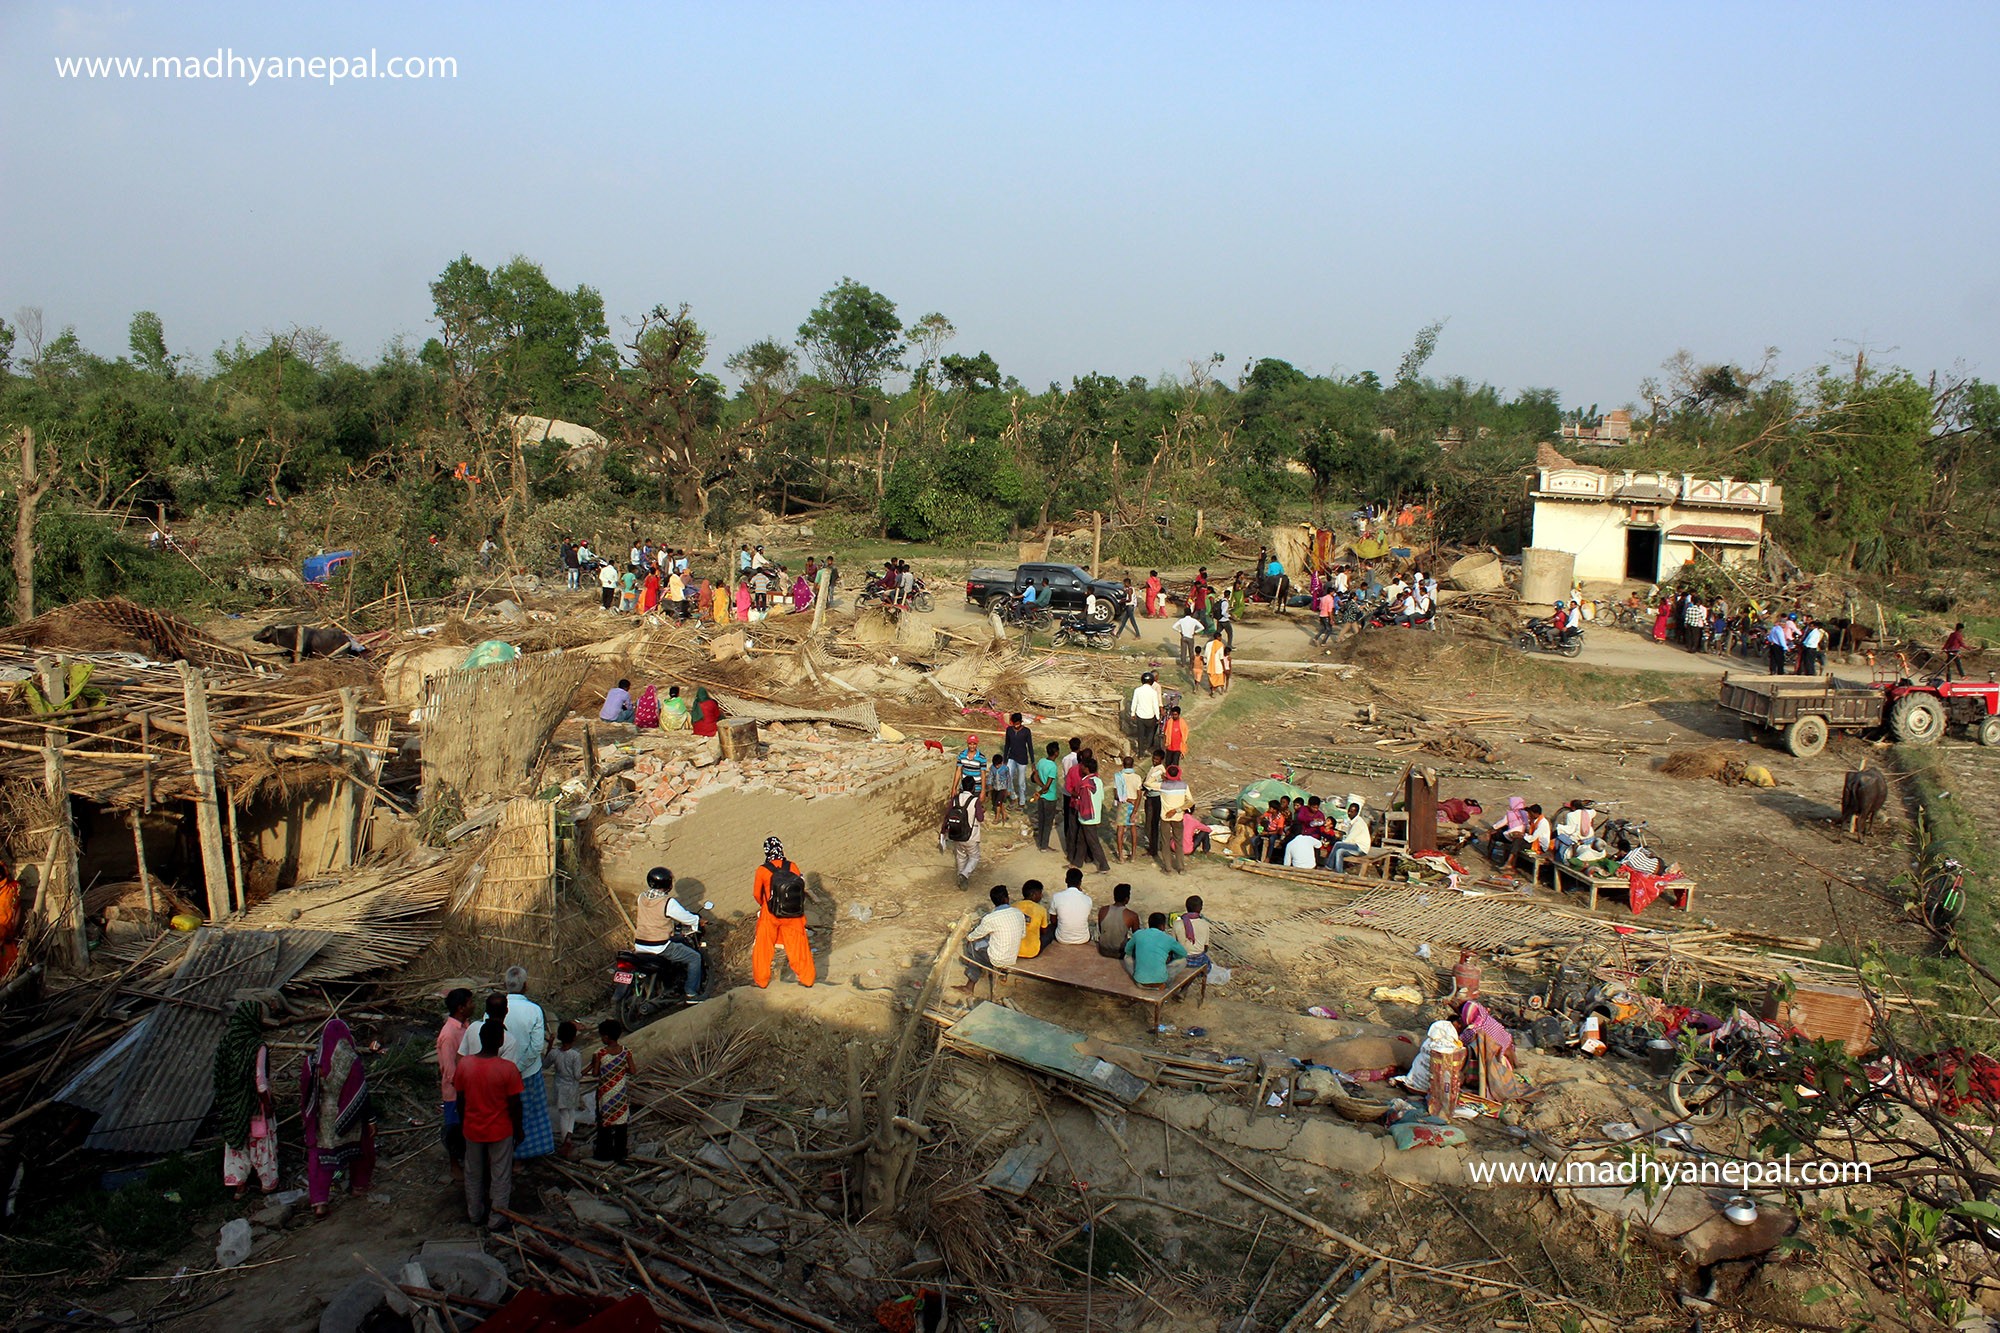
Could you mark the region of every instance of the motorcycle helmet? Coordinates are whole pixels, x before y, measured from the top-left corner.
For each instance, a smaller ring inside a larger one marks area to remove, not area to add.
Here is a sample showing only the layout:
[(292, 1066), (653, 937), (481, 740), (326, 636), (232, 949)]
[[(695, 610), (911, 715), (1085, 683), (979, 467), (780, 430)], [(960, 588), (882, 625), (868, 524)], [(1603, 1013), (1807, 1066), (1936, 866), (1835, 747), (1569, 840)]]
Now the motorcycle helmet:
[(646, 877), (646, 883), (649, 890), (661, 893), (671, 893), (673, 886), (673, 874), (667, 867), (657, 866), (649, 870)]

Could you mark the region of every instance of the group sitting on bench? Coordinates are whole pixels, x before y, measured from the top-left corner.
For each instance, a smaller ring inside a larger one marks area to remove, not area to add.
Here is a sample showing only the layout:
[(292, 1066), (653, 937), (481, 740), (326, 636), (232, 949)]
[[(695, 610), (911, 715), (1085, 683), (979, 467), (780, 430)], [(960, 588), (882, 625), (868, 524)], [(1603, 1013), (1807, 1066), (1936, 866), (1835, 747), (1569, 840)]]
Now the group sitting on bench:
[(1359, 801), (1351, 797), (1345, 808), (1329, 816), (1323, 811), (1321, 798), (1315, 795), (1295, 803), (1291, 797), (1281, 796), (1260, 815), (1251, 842), (1251, 858), (1298, 868), (1327, 868), (1345, 874), (1350, 858), (1368, 858), (1377, 843), (1373, 828)]
[(1185, 971), (1209, 968), (1209, 924), (1202, 914), (1202, 898), (1190, 895), (1180, 913), (1151, 912), (1142, 925), (1140, 915), (1130, 906), (1131, 884), (1114, 885), (1111, 902), (1099, 908), (1081, 887), (1082, 871), (1074, 866), (1066, 871), (1066, 885), (1043, 904), (1044, 886), (1039, 880), (1026, 880), (1016, 900), (1005, 885), (994, 885), (989, 894), (992, 907), (970, 931), (961, 955), (967, 981), (952, 990), (968, 994), (983, 973), (1006, 973), (1024, 961), (1042, 956), (1044, 949), (1093, 948), (1100, 956), (1119, 959), (1132, 982), (1143, 988), (1165, 988)]

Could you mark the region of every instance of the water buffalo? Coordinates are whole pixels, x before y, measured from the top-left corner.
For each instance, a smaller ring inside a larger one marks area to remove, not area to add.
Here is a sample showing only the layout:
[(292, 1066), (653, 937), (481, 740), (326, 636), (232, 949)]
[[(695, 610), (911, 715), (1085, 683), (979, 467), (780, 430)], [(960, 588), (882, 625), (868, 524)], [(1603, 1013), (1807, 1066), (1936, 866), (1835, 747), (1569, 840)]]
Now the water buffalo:
[(1862, 769), (1846, 772), (1843, 787), (1841, 816), (1851, 832), (1863, 838), (1869, 835), (1876, 817), (1882, 811), (1889, 785), (1882, 770)]
[(309, 657), (328, 657), (355, 650), (355, 645), (347, 632), (334, 628), (303, 627), (295, 625), (282, 624), (266, 627), (253, 635), (254, 641), (275, 647), (285, 652), (294, 663)]

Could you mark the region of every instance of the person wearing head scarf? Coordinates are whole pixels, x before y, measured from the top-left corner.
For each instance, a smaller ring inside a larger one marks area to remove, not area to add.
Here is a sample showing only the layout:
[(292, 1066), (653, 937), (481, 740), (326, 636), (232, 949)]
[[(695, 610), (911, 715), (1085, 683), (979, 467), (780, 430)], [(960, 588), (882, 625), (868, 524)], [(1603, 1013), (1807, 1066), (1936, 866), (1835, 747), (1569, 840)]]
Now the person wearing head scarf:
[(307, 1154), (307, 1193), (316, 1215), (326, 1214), (335, 1175), (345, 1169), (352, 1194), (362, 1194), (370, 1187), (375, 1161), (375, 1125), (364, 1061), (355, 1046), (349, 1027), (339, 1018), (331, 1018), (323, 1028), (316, 1052), (307, 1055), (301, 1074), (302, 1123)]
[(795, 613), (802, 613), (810, 607), (813, 593), (811, 585), (802, 573), (794, 579), (790, 595)]
[(1462, 1039), (1476, 1061), (1479, 1072), (1481, 1094), (1493, 1100), (1515, 1100), (1526, 1095), (1528, 1087), (1515, 1062), (1513, 1037), (1491, 1012), (1476, 1001), (1469, 1000), (1460, 1005), (1459, 1016)]
[(786, 858), (781, 840), (773, 835), (764, 841), (764, 859), (753, 876), (753, 895), (759, 909), (752, 952), (752, 980), (760, 988), (767, 988), (773, 975), (776, 949), (783, 946), (787, 963), (802, 986), (809, 988), (816, 984), (816, 967), (811, 951), (804, 913), (804, 878), (798, 866)]
[(705, 686), (698, 686), (690, 710), (690, 728), (695, 735), (712, 737), (718, 735), (718, 724), (722, 714), (720, 706), (712, 697)]
[(216, 1054), (214, 1066), (215, 1103), (223, 1142), (223, 1178), (239, 1200), (247, 1194), (253, 1174), (263, 1192), (271, 1193), (278, 1185), (277, 1118), (274, 1111), (268, 1047), (264, 1039), (263, 1010), (259, 1004), (248, 1000), (235, 1008)]
[(749, 580), (739, 580), (735, 593), (735, 619), (740, 622), (749, 622), (752, 606), (752, 595)]
[(647, 685), (640, 694), (634, 705), (633, 722), (641, 730), (658, 728), (661, 723), (661, 709), (656, 686)]
[(1516, 853), (1528, 835), (1530, 824), (1525, 798), (1517, 795), (1508, 797), (1507, 810), (1501, 821), (1494, 825), (1488, 843), (1488, 857), (1496, 867), (1504, 867), (1512, 862)]

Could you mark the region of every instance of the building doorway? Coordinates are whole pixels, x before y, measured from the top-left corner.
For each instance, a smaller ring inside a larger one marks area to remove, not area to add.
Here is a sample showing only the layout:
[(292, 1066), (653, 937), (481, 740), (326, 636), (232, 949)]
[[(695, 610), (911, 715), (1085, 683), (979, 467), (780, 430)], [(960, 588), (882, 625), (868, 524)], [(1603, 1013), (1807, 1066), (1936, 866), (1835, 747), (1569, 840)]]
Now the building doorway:
[(1651, 583), (1658, 582), (1662, 537), (1660, 528), (1629, 527), (1627, 531), (1626, 578)]

